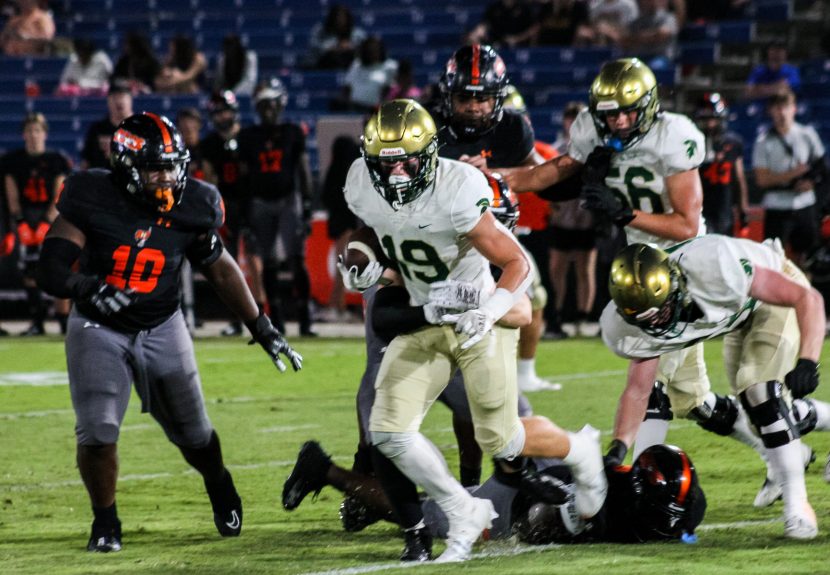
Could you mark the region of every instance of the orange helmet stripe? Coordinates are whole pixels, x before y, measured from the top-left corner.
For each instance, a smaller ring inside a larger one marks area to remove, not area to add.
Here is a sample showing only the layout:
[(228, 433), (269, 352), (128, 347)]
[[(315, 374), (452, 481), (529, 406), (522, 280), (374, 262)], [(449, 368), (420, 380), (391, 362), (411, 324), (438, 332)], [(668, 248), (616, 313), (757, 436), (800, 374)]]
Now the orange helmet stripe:
[(171, 153), (174, 151), (172, 135), (165, 124), (158, 115), (150, 112), (145, 112), (144, 114), (154, 120), (158, 127), (161, 133), (165, 153)]
[(691, 485), (692, 475), (691, 466), (688, 458), (684, 452), (680, 452), (679, 454), (682, 460), (683, 466), (680, 489), (677, 499), (678, 504), (683, 504), (688, 494)]
[(479, 64), (480, 58), (480, 44), (473, 44), (472, 49), (472, 70), (471, 72), (472, 76), (471, 81), (473, 85), (478, 85), (480, 81), (480, 68)]

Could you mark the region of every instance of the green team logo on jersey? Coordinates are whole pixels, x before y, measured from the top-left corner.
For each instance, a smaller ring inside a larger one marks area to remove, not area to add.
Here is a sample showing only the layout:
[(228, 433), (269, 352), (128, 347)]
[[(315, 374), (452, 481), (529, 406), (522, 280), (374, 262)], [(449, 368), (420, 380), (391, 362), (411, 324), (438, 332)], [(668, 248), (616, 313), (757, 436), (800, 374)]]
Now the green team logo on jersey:
[(691, 158), (695, 155), (697, 148), (697, 144), (694, 140), (688, 139), (683, 142), (686, 147), (687, 158)]
[(751, 263), (746, 259), (744, 258), (740, 258), (740, 262), (742, 266), (743, 270), (747, 276), (751, 277), (753, 274), (753, 267)]
[(481, 214), (483, 214), (488, 209), (490, 205), (490, 201), (486, 198), (482, 198), (475, 204), (481, 208)]

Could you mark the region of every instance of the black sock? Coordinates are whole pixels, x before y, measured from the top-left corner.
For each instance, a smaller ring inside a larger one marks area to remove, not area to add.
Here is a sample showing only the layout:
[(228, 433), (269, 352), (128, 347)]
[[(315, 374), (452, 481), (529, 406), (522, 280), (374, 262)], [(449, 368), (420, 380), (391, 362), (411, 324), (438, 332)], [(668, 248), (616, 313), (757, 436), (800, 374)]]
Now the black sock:
[(416, 486), (387, 458), (375, 447), (371, 447), (372, 459), (376, 477), (380, 482), (387, 497), (398, 519), (398, 524), (405, 528), (409, 528), (418, 525), (424, 518)]
[[(521, 480), (521, 470), (526, 466), (527, 458), (519, 457), (511, 461), (496, 459), (493, 460), (494, 470), (493, 474), (497, 481), (509, 487), (518, 488)], [(505, 470), (505, 467), (509, 468), (509, 471)]]
[(102, 508), (92, 506), (92, 510), (94, 515), (94, 521), (96, 525), (103, 526), (114, 526), (120, 524), (117, 514), (116, 503), (114, 502), (110, 507)]
[(65, 335), (67, 330), (67, 325), (68, 317), (66, 314), (56, 313), (55, 316), (59, 324), (60, 328), (60, 333)]
[(461, 465), (460, 468), (460, 483), (465, 487), (475, 486), (480, 484), (481, 476), (481, 467), (472, 468)]
[(354, 459), (352, 467), (352, 471), (354, 471), (365, 475), (369, 475), (373, 474), (372, 448), (369, 445), (359, 444), (357, 450), (354, 455)]

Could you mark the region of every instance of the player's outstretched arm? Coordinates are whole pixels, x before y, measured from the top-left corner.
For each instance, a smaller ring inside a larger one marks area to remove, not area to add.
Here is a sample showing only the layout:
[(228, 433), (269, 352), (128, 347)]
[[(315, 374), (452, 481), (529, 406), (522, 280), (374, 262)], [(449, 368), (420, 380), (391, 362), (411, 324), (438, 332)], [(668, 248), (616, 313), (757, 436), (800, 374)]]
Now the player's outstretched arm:
[(629, 449), (635, 440), (638, 429), (645, 416), (650, 395), (656, 378), (659, 358), (650, 358), (648, 359), (632, 359), (629, 367), (626, 387), (620, 398), (615, 419), (614, 434), (614, 439), (622, 441)]
[(569, 178), (581, 169), (583, 164), (564, 154), (541, 164), (528, 167), (521, 167), (497, 170), (504, 178), (509, 188), (517, 193), (540, 191)]

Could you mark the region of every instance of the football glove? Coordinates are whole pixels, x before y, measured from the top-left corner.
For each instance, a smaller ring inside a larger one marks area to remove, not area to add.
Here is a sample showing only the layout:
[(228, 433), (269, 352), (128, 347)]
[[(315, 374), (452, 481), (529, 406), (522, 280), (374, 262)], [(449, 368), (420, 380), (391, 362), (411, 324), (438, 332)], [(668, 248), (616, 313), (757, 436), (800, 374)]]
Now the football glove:
[(443, 317), (458, 310), (442, 307), (436, 304), (428, 303), (423, 306), (425, 319), (429, 323), (435, 325), (442, 325), (445, 323)]
[(633, 211), (629, 205), (615, 195), (613, 189), (601, 184), (587, 184), (582, 189), (581, 200), (582, 198), (581, 207), (590, 211), (600, 218), (605, 218), (610, 219), (616, 226), (623, 227), (629, 223), (634, 219)]
[(445, 280), (430, 284), (429, 303), (436, 306), (458, 311), (466, 311), (479, 307), (480, 301), (480, 291), (473, 285), (469, 283), (452, 280)]
[(449, 314), (445, 315), (440, 319), (445, 323), (453, 323), (456, 325), (455, 330), (457, 334), (465, 334), (469, 337), (461, 346), (462, 351), (468, 349), (483, 339), (486, 334), (489, 333), (495, 323), (496, 319), (490, 312), (482, 308), (477, 308), (458, 314)]
[(104, 282), (100, 282), (97, 288), (88, 298), (88, 302), (92, 304), (102, 315), (109, 316), (118, 313), (135, 302), (137, 295), (135, 291), (129, 288), (122, 290), (110, 284)]
[(609, 450), (603, 458), (604, 466), (606, 470), (612, 470), (617, 467), (621, 466), (627, 454), (628, 448), (622, 440), (615, 439), (610, 443)]
[(614, 152), (613, 148), (606, 146), (598, 146), (587, 156), (582, 172), (582, 181), (586, 184), (604, 184), (606, 178), (609, 170), (612, 156)]
[(35, 230), (31, 227), (29, 223), (23, 220), (19, 220), (17, 224), (17, 235), (19, 242), (22, 246), (34, 246), (38, 245), (35, 234)]
[(340, 273), (345, 287), (350, 290), (362, 292), (376, 284), (381, 277), (384, 270), (383, 266), (379, 261), (369, 262), (361, 273), (359, 272), (357, 266), (353, 265), (347, 269), (344, 265), (342, 255), (338, 257), (337, 267)]
[(280, 332), (275, 328), (268, 317), (261, 313), (253, 322), (245, 322), (252, 335), (253, 339), (248, 342), (249, 346), (257, 343), (264, 349), (280, 372), (286, 372), (286, 366), (279, 354), (285, 355), (290, 361), (294, 371), (299, 371), (302, 367), (303, 357), (293, 349), (284, 338)]
[(818, 363), (805, 358), (799, 358), (794, 369), (789, 372), (785, 377), (785, 383), (790, 390), (794, 398), (799, 399), (804, 397), (815, 391), (819, 383)]

